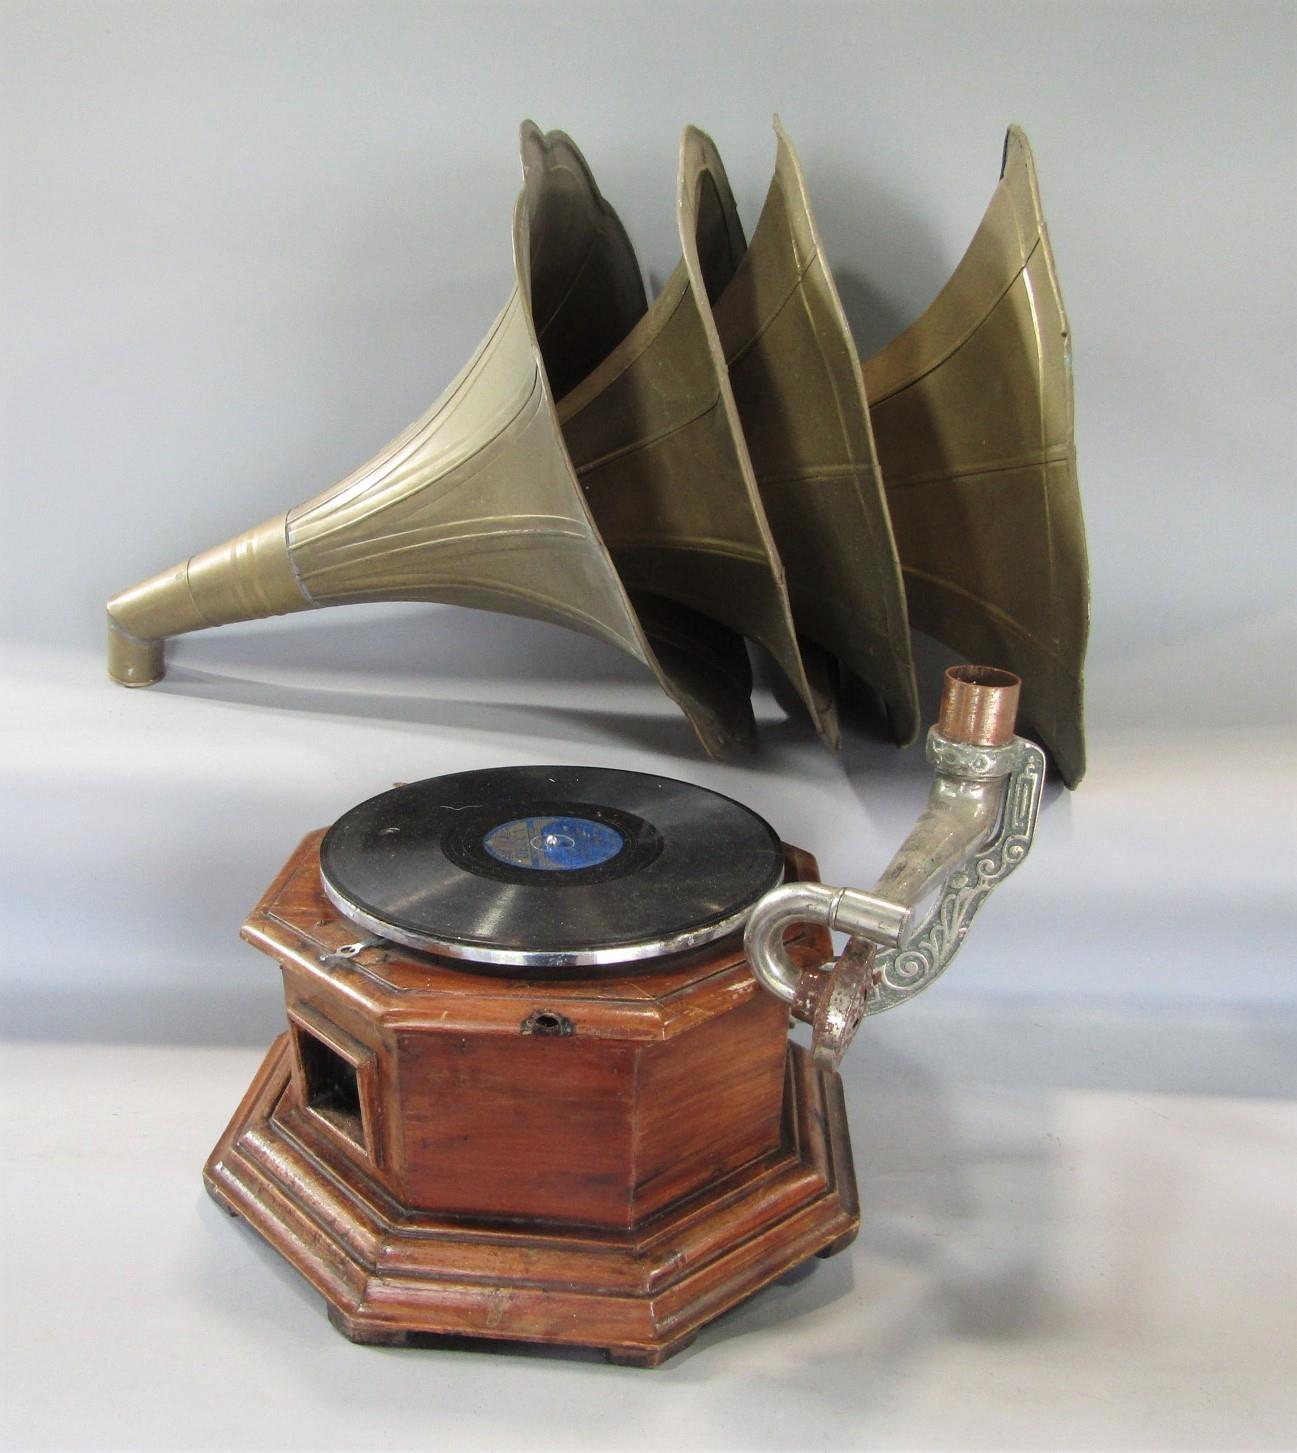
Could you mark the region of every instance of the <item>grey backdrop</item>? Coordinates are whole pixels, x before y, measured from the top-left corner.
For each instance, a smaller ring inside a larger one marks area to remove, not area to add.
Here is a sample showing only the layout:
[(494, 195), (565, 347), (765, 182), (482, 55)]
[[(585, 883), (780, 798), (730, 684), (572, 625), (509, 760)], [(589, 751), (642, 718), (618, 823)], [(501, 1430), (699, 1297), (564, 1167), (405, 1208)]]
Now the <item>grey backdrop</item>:
[(196, 636), (179, 644), (167, 686), (128, 696), (102, 678), (101, 603), (112, 592), (300, 500), (347, 472), (420, 412), (464, 362), (508, 292), (518, 121), (566, 128), (582, 145), (657, 286), (675, 265), (674, 164), (681, 126), (696, 121), (716, 137), (750, 228), (769, 182), (776, 107), (800, 150), (828, 250), (865, 356), (921, 311), (958, 262), (995, 185), (1005, 123), (1017, 119), (1031, 136), (1075, 342), (1078, 449), (1092, 555), (1091, 778), (1076, 798), (1052, 796), (1041, 850), (979, 966), (978, 991), (1075, 992), (1079, 976), (1117, 994), (1292, 999), (1295, 985), (1276, 931), (1237, 952), (1238, 929), (1275, 921), (1292, 877), (1267, 765), (1293, 723), (1294, 233), (1294, 11), (1292, 5), (226, 4), (5, 3), (0, 136), (4, 470), (8, 909), (30, 947), (12, 973), (47, 997), (67, 985), (126, 995), (163, 977), (178, 1000), (218, 983), (261, 1024), (273, 1011), (273, 986), (232, 928), (298, 834), (395, 778), (542, 755), (672, 771), (736, 792), (857, 881), (879, 866), (922, 792), (923, 766), (853, 737), (835, 764), (774, 707), (760, 758), (728, 767), (707, 765), (637, 670), (610, 651), (553, 629), (437, 608), (333, 612)]
[(97, 640), (97, 608), (108, 591), (328, 484), (420, 411), (464, 360), (507, 293), (517, 122), (527, 114), (578, 139), (658, 283), (674, 266), (674, 156), (682, 124), (695, 121), (716, 136), (750, 226), (773, 164), (769, 115), (777, 108), (799, 148), (862, 352), (867, 355), (925, 307), (962, 252), (990, 195), (1005, 123), (1018, 119), (1032, 138), (1076, 343), (1078, 441), (1093, 553), (1095, 603), (1091, 703), (1094, 725), (1145, 722), (1185, 690), (1173, 677), (1190, 663), (1212, 683), (1193, 714), (1275, 720), (1292, 697), (1267, 681), (1238, 643), (1279, 639), (1290, 596), (1295, 203), (1292, 5), (358, 4), (99, 4), (6, 4), (2, 157), (7, 525), (22, 557), (6, 634), (53, 643)]
[(297, 835), (399, 776), (546, 756), (672, 771), (744, 796), (840, 876), (862, 880), (880, 865), (921, 795), (924, 767), (853, 736), (836, 764), (772, 703), (760, 757), (721, 768), (704, 762), (642, 673), (609, 650), (553, 629), (447, 609), (345, 610), (209, 633), (179, 643), (168, 685), (147, 693), (113, 691), (101, 676), (101, 604), (111, 592), (300, 500), (347, 472), (421, 411), (465, 360), (507, 294), (519, 119), (569, 129), (627, 224), (653, 287), (675, 266), (674, 158), (682, 125), (700, 123), (718, 140), (750, 228), (772, 169), (775, 108), (799, 147), (830, 256), (865, 356), (921, 311), (958, 262), (995, 185), (1005, 123), (1019, 120), (1031, 136), (1075, 342), (1078, 449), (1094, 576), (1089, 702), (1093, 771), (1078, 796), (1051, 795), (1041, 849), (978, 966), (977, 990), (1070, 994), (1082, 980), (1112, 994), (1292, 1000), (1295, 986), (1275, 925), (1292, 873), (1269, 762), (1291, 738), (1296, 621), (1288, 565), (1294, 542), (1294, 11), (1292, 5), (231, 4), (5, 3), (0, 128), (4, 486), (8, 913), (24, 933), (22, 1022), (61, 1022), (63, 986), (94, 991), (87, 1033), (108, 1032), (104, 996), (119, 991), (129, 1033), (140, 988), (176, 996), (167, 1032), (194, 1033), (189, 995), (228, 992), (224, 1015), (268, 1022), (275, 988), (232, 930)]

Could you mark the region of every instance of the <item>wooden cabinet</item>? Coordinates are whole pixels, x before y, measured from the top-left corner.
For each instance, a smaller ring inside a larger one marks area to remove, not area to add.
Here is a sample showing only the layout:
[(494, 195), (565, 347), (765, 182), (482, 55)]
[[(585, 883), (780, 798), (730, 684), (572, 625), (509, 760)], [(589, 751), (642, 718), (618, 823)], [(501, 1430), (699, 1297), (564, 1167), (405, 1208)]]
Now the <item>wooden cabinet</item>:
[[(371, 940), (334, 910), (319, 887), (317, 832), (302, 843), (244, 926), (244, 936), (282, 965), (288, 1023), (207, 1164), (205, 1181), (216, 1200), (257, 1229), (323, 1293), (336, 1324), (354, 1340), (390, 1343), (436, 1336), (501, 1338), (604, 1348), (614, 1360), (652, 1365), (690, 1341), (699, 1326), (810, 1256), (838, 1250), (854, 1236), (859, 1214), (839, 1085), (787, 1041), (787, 1008), (755, 985), (737, 937), (626, 972), (563, 978), (482, 972)], [(808, 962), (821, 962), (829, 946), (809, 933), (794, 948)], [(815, 876), (813, 859), (789, 848), (790, 876)]]

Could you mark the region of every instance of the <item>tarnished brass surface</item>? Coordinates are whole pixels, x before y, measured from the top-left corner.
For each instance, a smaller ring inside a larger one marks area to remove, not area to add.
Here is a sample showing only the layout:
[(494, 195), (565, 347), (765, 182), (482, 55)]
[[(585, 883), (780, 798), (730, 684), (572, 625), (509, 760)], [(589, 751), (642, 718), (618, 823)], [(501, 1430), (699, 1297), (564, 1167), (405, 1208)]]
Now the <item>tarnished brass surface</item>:
[(660, 645), (655, 650), (623, 586), (576, 481), (555, 414), (546, 364), (559, 380), (579, 378), (644, 311), (644, 296), (631, 246), (573, 143), (559, 132), (544, 136), (528, 122), (522, 132), (525, 185), (513, 216), (517, 287), (474, 357), (437, 402), (388, 447), (333, 488), (231, 542), (198, 556), (110, 600), (110, 672), (126, 684), (145, 684), (162, 676), (164, 638), (183, 632), (317, 606), (380, 600), (438, 601), (521, 615), (574, 628), (616, 645), (649, 666), (689, 717), (707, 750), (717, 754), (752, 737), (749, 665), (740, 636), (658, 601), (647, 610)]
[(677, 211), (683, 259), (643, 318), (615, 349), (558, 405), (564, 436), (594, 516), (632, 595), (648, 592), (707, 616), (765, 646), (799, 693), (825, 742), (836, 748), (839, 728), (829, 676), (812, 678), (799, 646), (782, 565), (754, 476), (707, 295), (723, 292), (743, 259), (746, 243), (722, 164), (709, 140), (690, 127), (681, 142)]
[(999, 186), (965, 257), (928, 312), (861, 370), (818, 236), (797, 159), (776, 118), (777, 169), (749, 247), (717, 152), (704, 133), (688, 127), (681, 142), (676, 212), (683, 260), (650, 308), (628, 237), (569, 138), (522, 126), (524, 187), (514, 212), (515, 290), (474, 357), (431, 409), (367, 464), (326, 492), (111, 599), (108, 670), (122, 685), (148, 685), (163, 676), (166, 638), (186, 631), (332, 604), (386, 600), (436, 601), (521, 615), (583, 631), (626, 651), (651, 670), (716, 756), (754, 737), (747, 637), (766, 647), (795, 687), (826, 744), (837, 746), (835, 658), (878, 690), (898, 742), (911, 740), (919, 723), (905, 605), (912, 623), (962, 653), (1023, 677), (1022, 713), (1072, 786), (1083, 774), (1082, 671), (1088, 625), (1088, 572), (1074, 457), (1069, 338), (1026, 137), (1010, 129)]
[(1065, 782), (1074, 787), (1083, 774), (1082, 674), (1088, 627), (1088, 575), (1084, 529), (1075, 465), (1070, 337), (1041, 209), (1032, 156), (1024, 133), (1014, 126), (1007, 134), (1001, 180), (971, 245), (946, 287), (916, 322), (864, 366), (864, 382), (913, 624), (970, 658), (1013, 671), (1023, 678), (1022, 715), (1050, 751)]
[(124, 685), (139, 686), (154, 684), (165, 672), (162, 638), (230, 621), (255, 619), (309, 608), (312, 603), (302, 591), (289, 558), (285, 517), (279, 516), (117, 595), (108, 605), (109, 674)]
[[(820, 644), (882, 696), (896, 741), (908, 744), (917, 734), (919, 718), (904, 591), (875, 452), (858, 356), (819, 238), (797, 154), (776, 117), (777, 159), (775, 174), (751, 241), (723, 291), (713, 298), (713, 312), (758, 486), (786, 574), (798, 634)], [(694, 195), (710, 185), (714, 151), (700, 133), (690, 131), (686, 157)]]

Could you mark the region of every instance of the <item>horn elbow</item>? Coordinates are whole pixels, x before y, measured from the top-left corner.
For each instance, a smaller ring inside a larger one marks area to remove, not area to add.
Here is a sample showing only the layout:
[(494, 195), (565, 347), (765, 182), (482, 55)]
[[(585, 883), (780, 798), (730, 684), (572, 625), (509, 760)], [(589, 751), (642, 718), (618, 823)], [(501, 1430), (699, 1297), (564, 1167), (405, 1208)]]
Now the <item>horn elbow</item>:
[(129, 687), (152, 686), (165, 675), (165, 659), (164, 642), (160, 639), (141, 639), (133, 636), (119, 625), (113, 614), (113, 606), (119, 598), (115, 597), (109, 604), (107, 616), (107, 667), (110, 678), (118, 684)]
[(153, 685), (165, 675), (165, 643), (167, 638), (212, 626), (262, 618), (309, 608), (314, 603), (304, 594), (291, 565), (285, 534), (285, 516), (280, 516), (115, 595), (108, 603), (108, 673), (115, 682), (130, 687)]
[(110, 677), (119, 684), (133, 687), (153, 685), (165, 675), (165, 638), (202, 627), (210, 623), (198, 611), (189, 588), (189, 560), (116, 594), (107, 604), (108, 638), (108, 669)]

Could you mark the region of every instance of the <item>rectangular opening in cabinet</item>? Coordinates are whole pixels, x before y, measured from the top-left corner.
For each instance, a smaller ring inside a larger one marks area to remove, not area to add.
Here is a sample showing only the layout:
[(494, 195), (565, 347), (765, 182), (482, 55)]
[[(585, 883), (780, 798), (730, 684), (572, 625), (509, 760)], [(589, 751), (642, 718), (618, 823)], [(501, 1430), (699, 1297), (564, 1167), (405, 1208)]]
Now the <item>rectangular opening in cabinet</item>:
[(294, 1026), (303, 1074), (306, 1105), (362, 1150), (366, 1149), (358, 1073), (357, 1068), (328, 1044), (299, 1024)]

